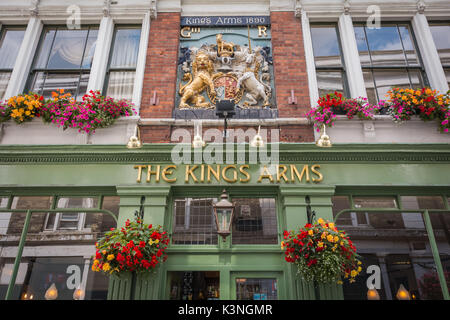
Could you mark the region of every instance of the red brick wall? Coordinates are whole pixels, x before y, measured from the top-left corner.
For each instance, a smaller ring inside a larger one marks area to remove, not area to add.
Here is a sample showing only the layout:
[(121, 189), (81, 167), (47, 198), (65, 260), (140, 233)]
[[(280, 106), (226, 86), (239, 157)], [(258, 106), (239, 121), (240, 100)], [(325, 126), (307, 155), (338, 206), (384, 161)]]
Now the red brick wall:
[[(275, 84), (279, 117), (301, 117), (309, 110), (310, 106), (308, 83), (301, 25), (301, 21), (295, 17), (294, 12), (271, 12), (271, 26)], [(297, 100), (297, 104), (293, 105), (288, 103), (288, 100), (291, 95), (291, 89), (294, 89), (294, 94)]]
[[(296, 19), (293, 12), (271, 12), (272, 51), (274, 64), (275, 93), (280, 117), (302, 117), (310, 107), (305, 58), (300, 20)], [(177, 64), (179, 41), (180, 13), (158, 13), (157, 19), (151, 21), (149, 44), (148, 48), (140, 116), (144, 118), (171, 118), (173, 109), (175, 105)], [(314, 142), (313, 126), (292, 125), (280, 126), (280, 141), (285, 142)], [(146, 143), (169, 143), (172, 132), (177, 127), (171, 126), (141, 126), (141, 132), (142, 140)], [(297, 99), (297, 104), (293, 105), (288, 103), (288, 99), (291, 94), (292, 88)], [(150, 100), (156, 90), (159, 101), (158, 105), (151, 105)], [(192, 127), (183, 127), (192, 132)], [(223, 131), (223, 126), (217, 128)], [(204, 127), (204, 131), (210, 127)]]
[[(140, 116), (143, 118), (171, 118), (173, 109), (175, 102), (176, 78), (179, 41), (180, 17), (180, 13), (158, 13), (157, 19), (151, 21), (150, 32), (145, 72), (141, 105), (140, 110)], [(156, 90), (159, 101), (158, 105), (151, 105), (150, 100)]]

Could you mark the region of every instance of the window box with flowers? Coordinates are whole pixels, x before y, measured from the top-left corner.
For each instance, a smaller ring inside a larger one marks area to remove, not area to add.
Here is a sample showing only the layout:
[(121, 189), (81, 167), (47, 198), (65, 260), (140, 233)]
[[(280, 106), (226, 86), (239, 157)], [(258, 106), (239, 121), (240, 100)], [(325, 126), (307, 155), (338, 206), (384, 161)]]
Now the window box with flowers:
[[(318, 101), (318, 105), (310, 110), (307, 115), (314, 125), (316, 131), (319, 132), (325, 126), (329, 128), (328, 132), (333, 142), (348, 143), (372, 143), (448, 143), (449, 138), (447, 134), (450, 128), (450, 93), (440, 94), (435, 90), (427, 88), (415, 89), (406, 89), (394, 88), (387, 94), (387, 99), (372, 106), (365, 98), (347, 99), (338, 93), (323, 95)], [(361, 121), (354, 121), (355, 117)]]
[[(131, 118), (136, 114), (134, 106), (125, 100), (117, 100), (103, 96), (97, 91), (92, 91), (85, 95), (79, 102), (63, 90), (56, 90), (50, 99), (45, 99), (41, 96), (33, 93), (20, 95), (11, 98), (0, 104), (0, 122), (4, 128), (2, 143), (22, 143), (33, 144), (34, 136), (43, 138), (48, 137), (48, 144), (59, 143), (72, 144), (77, 142), (77, 136), (83, 135), (91, 137), (98, 129), (109, 128), (118, 121), (123, 123), (122, 119)], [(36, 121), (37, 117), (43, 121)], [(126, 132), (121, 135), (127, 136)]]

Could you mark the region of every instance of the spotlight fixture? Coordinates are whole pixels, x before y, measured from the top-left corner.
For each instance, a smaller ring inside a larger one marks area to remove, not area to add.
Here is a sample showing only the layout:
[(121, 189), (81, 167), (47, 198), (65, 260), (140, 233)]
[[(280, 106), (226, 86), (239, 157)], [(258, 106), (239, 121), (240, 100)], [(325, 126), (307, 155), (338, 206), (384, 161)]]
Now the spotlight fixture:
[(236, 113), (235, 108), (235, 104), (233, 100), (221, 100), (216, 103), (216, 116), (217, 116), (224, 119), (224, 132), (223, 137), (226, 138), (227, 136), (227, 120), (228, 118), (232, 118), (235, 114)]
[(205, 147), (206, 143), (202, 138), (200, 131), (200, 127), (197, 123), (195, 126), (196, 133), (193, 139), (192, 144), (193, 148), (201, 148)]
[(260, 129), (261, 125), (260, 127), (259, 125), (257, 134), (255, 135), (250, 143), (251, 146), (256, 148), (260, 147), (260, 148), (264, 147), (264, 141), (261, 135), (260, 134)]
[(321, 136), (320, 137), (316, 142), (316, 145), (319, 147), (331, 147), (332, 145), (331, 141), (328, 135), (326, 134), (325, 125), (323, 125), (322, 130), (323, 131)]
[(142, 147), (142, 144), (140, 136), (140, 130), (138, 125), (136, 125), (135, 135), (131, 136), (127, 144), (127, 148), (130, 149), (137, 149)]

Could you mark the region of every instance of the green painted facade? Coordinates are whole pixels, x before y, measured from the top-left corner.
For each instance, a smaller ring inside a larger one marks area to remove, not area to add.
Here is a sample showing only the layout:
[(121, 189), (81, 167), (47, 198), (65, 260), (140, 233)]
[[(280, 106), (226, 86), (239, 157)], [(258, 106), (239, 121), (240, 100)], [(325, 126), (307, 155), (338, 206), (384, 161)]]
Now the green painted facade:
[[(168, 251), (169, 258), (156, 273), (132, 279), (131, 275), (111, 278), (108, 295), (108, 299), (167, 299), (169, 295), (169, 271), (220, 271), (220, 299), (236, 299), (236, 277), (269, 277), (278, 279), (278, 299), (343, 299), (342, 286), (321, 286), (317, 288), (298, 279), (292, 266), (284, 261), (284, 256), (280, 246), (283, 230), (297, 228), (307, 223), (305, 197), (310, 196), (312, 210), (316, 210), (316, 216), (333, 220), (331, 196), (349, 193), (367, 195), (429, 194), (433, 195), (450, 196), (450, 148), (448, 144), (440, 145), (335, 145), (331, 148), (318, 148), (313, 144), (280, 144), (279, 149), (279, 163), (285, 165), (295, 165), (300, 171), (303, 166), (319, 165), (323, 180), (319, 182), (298, 181), (292, 182), (263, 180), (258, 182), (263, 165), (251, 164), (247, 170), (251, 177), (248, 182), (218, 182), (214, 179), (209, 182), (185, 181), (185, 164), (178, 165), (171, 178), (177, 178), (176, 182), (155, 181), (154, 175), (148, 183), (143, 173), (141, 182), (137, 182), (137, 165), (171, 165), (171, 151), (174, 145), (145, 145), (142, 149), (129, 150), (124, 146), (4, 146), (0, 151), (0, 196), (15, 194), (30, 195), (57, 194), (86, 195), (103, 193), (120, 196), (119, 226), (123, 225), (126, 219), (133, 218), (141, 203), (141, 197), (145, 195), (144, 210), (144, 222), (163, 225), (168, 232), (172, 231), (173, 201), (174, 197), (219, 196), (224, 186), (231, 197), (253, 197), (268, 196), (276, 198), (279, 241), (277, 245), (232, 245), (230, 236), (224, 243), (220, 237), (217, 245), (171, 245)], [(238, 169), (241, 164), (235, 162)]]

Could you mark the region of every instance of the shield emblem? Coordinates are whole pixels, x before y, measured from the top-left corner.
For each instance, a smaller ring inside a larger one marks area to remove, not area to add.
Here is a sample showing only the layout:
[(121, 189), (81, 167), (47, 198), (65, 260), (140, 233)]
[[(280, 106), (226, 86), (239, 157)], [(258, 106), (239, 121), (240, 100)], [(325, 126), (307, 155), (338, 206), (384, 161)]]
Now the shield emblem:
[(212, 98), (209, 92), (208, 93), (209, 97), (212, 103), (216, 103), (219, 100), (234, 100), (235, 103), (238, 103), (242, 97), (242, 90), (237, 90), (237, 84), (238, 80), (234, 75), (228, 74), (220, 74), (213, 78), (214, 88), (215, 88), (216, 96)]

